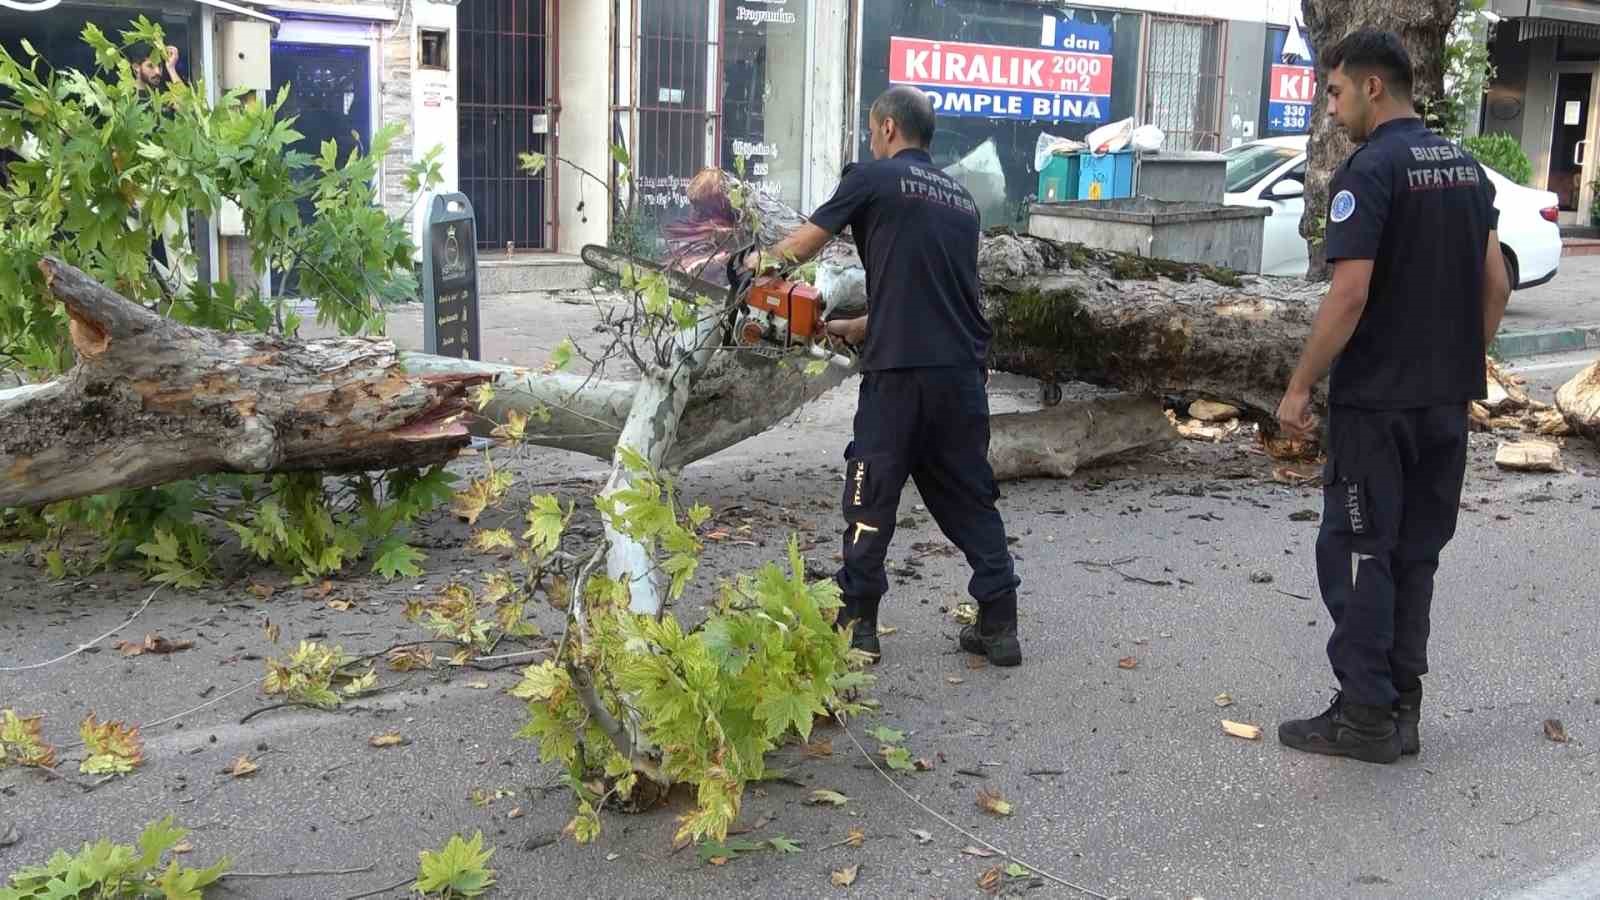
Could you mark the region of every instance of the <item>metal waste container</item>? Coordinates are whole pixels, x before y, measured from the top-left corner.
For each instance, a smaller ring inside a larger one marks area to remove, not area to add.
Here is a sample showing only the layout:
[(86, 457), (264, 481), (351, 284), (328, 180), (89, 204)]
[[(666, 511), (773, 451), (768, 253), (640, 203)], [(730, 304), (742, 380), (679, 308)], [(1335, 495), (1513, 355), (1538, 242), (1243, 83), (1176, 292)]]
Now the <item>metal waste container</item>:
[(1153, 258), (1221, 267), (1248, 274), (1260, 274), (1264, 219), (1270, 212), (1267, 208), (1224, 206), (1220, 204), (1159, 200), (1143, 197), (1055, 204), (1037, 203), (1030, 207), (1028, 234), (1049, 239)]

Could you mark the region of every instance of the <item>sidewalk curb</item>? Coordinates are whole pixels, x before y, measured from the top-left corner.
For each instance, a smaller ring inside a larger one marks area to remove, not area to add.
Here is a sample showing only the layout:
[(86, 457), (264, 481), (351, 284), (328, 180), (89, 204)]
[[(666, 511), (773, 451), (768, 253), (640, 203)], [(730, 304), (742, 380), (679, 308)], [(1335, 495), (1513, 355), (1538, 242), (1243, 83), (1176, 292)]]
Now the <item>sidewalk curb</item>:
[(1492, 354), (1502, 359), (1534, 356), (1545, 354), (1581, 351), (1591, 349), (1600, 349), (1600, 325), (1591, 325), (1549, 330), (1518, 333), (1503, 333), (1497, 336), (1490, 349)]

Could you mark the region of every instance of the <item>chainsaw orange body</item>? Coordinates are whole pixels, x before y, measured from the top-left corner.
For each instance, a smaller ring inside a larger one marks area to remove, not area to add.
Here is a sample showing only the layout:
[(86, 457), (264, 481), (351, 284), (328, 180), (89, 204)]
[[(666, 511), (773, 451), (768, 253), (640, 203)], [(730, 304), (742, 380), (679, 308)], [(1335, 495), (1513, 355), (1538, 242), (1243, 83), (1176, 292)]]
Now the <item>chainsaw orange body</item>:
[(803, 282), (791, 281), (772, 276), (765, 276), (754, 279), (745, 297), (745, 308), (738, 329), (738, 340), (742, 345), (753, 346), (765, 342), (783, 346), (816, 344), (824, 339), (823, 303), (820, 293), (812, 286)]

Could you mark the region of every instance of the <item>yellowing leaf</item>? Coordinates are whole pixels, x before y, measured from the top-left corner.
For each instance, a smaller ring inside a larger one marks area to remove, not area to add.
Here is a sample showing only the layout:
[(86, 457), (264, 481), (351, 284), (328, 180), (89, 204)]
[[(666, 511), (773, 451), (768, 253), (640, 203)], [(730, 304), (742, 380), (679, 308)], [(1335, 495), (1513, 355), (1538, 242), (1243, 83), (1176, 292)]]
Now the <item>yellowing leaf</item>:
[(142, 655), (147, 653), (152, 654), (165, 655), (192, 648), (194, 645), (193, 641), (172, 641), (153, 633), (146, 635), (144, 641), (136, 644), (128, 641), (119, 641), (114, 645), (114, 649), (129, 657)]
[(479, 680), (481, 681), (472, 681), (466, 682), (465, 686), (468, 688), (478, 690), (486, 690), (490, 688), (489, 682)]
[(972, 845), (969, 845), (961, 849), (962, 854), (980, 858), (989, 858), (995, 856), (995, 852), (988, 849)]
[(52, 768), (56, 765), (56, 751), (42, 740), (42, 716), (21, 716), (12, 709), (0, 709), (0, 770), (12, 765)]
[(474, 535), (471, 545), (475, 550), (487, 553), (503, 550), (516, 550), (516, 543), (509, 531), (501, 529), (480, 531)]
[(472, 394), (472, 398), (476, 411), (481, 412), (495, 399), (495, 391), (492, 384), (486, 382), (478, 385), (474, 390)]
[(958, 604), (952, 611), (952, 615), (958, 624), (975, 624), (977, 620), (977, 608), (974, 604), (967, 602), (963, 602)]
[(1003, 866), (996, 865), (982, 872), (977, 881), (977, 885), (984, 893), (989, 894), (997, 893), (1004, 882)]
[(337, 611), (348, 611), (355, 605), (349, 600), (338, 599), (327, 602), (328, 607)]
[(858, 848), (864, 846), (865, 836), (864, 831), (860, 826), (850, 828), (845, 842), (850, 846)]
[(529, 417), (517, 410), (513, 409), (507, 412), (507, 421), (493, 429), (492, 436), (504, 440), (519, 443), (524, 439)]
[(835, 791), (822, 789), (812, 791), (809, 797), (809, 803), (816, 805), (844, 806), (848, 801), (848, 797)]
[(830, 878), (831, 883), (837, 887), (843, 888), (851, 886), (856, 881), (859, 869), (859, 864), (854, 864), (839, 870), (833, 871)]
[(143, 744), (138, 727), (129, 727), (125, 723), (113, 721), (100, 723), (91, 712), (80, 725), (80, 735), (90, 754), (80, 765), (80, 773), (101, 775), (127, 774), (143, 762)]
[(1135, 669), (1138, 665), (1138, 660), (1134, 657), (1124, 657), (1118, 661), (1118, 667), (1125, 670)]
[(375, 748), (382, 748), (395, 746), (399, 746), (406, 743), (406, 739), (396, 731), (391, 731), (383, 734), (372, 736), (369, 740), (369, 745)]
[(259, 771), (259, 765), (244, 755), (239, 755), (223, 772), (235, 778), (247, 777)]
[(1219, 693), (1214, 699), (1214, 704), (1220, 708), (1225, 708), (1234, 704), (1233, 698), (1227, 693)]
[(1248, 740), (1259, 740), (1262, 735), (1262, 729), (1257, 726), (1239, 723), (1227, 720), (1223, 720), (1221, 724), (1223, 731), (1228, 735)]
[(993, 814), (1001, 816), (1009, 816), (1013, 814), (1014, 808), (1011, 803), (1005, 800), (999, 792), (984, 787), (978, 791), (976, 801), (978, 806), (982, 809)]

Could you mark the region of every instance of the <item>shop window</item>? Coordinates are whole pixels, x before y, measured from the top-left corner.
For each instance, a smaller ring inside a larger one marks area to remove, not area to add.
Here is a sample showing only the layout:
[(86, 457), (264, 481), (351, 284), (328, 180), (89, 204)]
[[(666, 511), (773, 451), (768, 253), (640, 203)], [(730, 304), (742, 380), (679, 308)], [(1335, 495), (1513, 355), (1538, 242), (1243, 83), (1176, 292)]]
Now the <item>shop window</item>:
[(721, 162), (724, 169), (735, 171), (743, 158), (744, 176), (764, 192), (794, 205), (799, 204), (805, 158), (803, 143), (806, 102), (807, 25), (805, 0), (783, 0), (758, 7), (733, 1), (725, 4), (723, 28), (724, 66), (723, 74)]
[(424, 28), (419, 30), (419, 69), (449, 70), (449, 31), (445, 29), (434, 29)]

